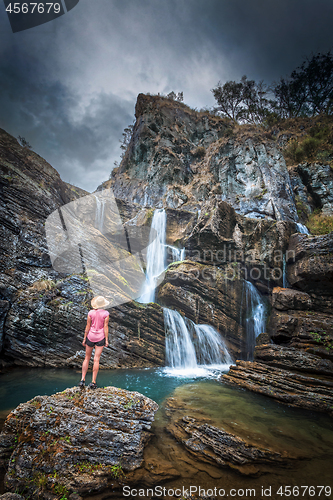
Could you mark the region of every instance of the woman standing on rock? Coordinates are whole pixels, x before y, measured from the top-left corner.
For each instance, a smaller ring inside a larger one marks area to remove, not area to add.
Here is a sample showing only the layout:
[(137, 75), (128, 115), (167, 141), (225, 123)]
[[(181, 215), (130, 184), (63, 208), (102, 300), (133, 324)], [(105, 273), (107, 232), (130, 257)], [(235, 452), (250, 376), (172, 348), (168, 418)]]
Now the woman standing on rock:
[(85, 377), (88, 370), (89, 363), (94, 347), (95, 347), (92, 382), (87, 386), (92, 389), (97, 388), (96, 381), (99, 368), (99, 362), (104, 346), (108, 346), (108, 328), (109, 312), (103, 309), (103, 308), (110, 304), (103, 296), (98, 296), (92, 299), (91, 304), (93, 309), (89, 311), (85, 331), (84, 338), (82, 344), (86, 349), (86, 353), (82, 368), (82, 379), (79, 385), (81, 387), (85, 387)]

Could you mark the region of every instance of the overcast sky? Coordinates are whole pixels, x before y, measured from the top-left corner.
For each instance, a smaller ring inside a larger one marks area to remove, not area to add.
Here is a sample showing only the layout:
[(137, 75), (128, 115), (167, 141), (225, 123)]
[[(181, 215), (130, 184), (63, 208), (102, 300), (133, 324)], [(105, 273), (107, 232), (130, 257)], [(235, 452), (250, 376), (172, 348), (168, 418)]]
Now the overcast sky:
[(133, 122), (136, 97), (140, 92), (163, 93), (184, 91), (184, 103), (197, 108), (215, 105), (210, 91), (219, 81), (238, 80), (245, 74), (251, 79), (264, 80), (268, 83), (287, 75), (307, 57), (320, 51), (325, 52), (333, 48), (333, 0), (80, 0), (79, 4), (65, 15), (47, 24), (18, 33), (12, 33), (3, 2), (0, 2), (0, 127), (15, 136), (24, 136), (31, 144), (33, 149), (57, 169), (63, 179), (91, 192), (101, 183), (108, 178), (114, 163), (120, 156), (119, 140), (125, 127)]

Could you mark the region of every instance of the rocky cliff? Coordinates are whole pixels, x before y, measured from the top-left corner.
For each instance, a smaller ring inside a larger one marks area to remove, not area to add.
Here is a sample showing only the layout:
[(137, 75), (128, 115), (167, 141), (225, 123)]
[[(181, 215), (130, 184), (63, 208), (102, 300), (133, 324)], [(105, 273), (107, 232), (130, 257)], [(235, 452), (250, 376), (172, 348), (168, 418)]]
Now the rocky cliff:
[[(158, 96), (139, 95), (136, 107), (136, 121), (131, 141), (120, 167), (114, 170), (111, 179), (103, 187), (112, 187), (117, 197), (142, 207), (139, 213), (142, 220), (152, 208), (165, 207), (167, 214), (167, 243), (186, 248), (185, 261), (171, 264), (158, 291), (158, 301), (166, 306), (177, 309), (195, 322), (213, 324), (225, 338), (234, 356), (246, 359), (248, 318), (253, 314), (251, 301), (247, 300), (248, 282), (253, 284), (266, 304), (268, 337), (263, 348), (257, 347), (255, 353), (256, 363), (240, 364), (225, 379), (259, 392), (266, 379), (269, 388), (264, 393), (291, 404), (329, 411), (329, 404), (320, 404), (331, 384), (332, 334), (332, 234), (317, 237), (298, 233), (300, 226), (315, 209), (321, 209), (323, 215), (332, 215), (332, 169), (329, 165), (305, 162), (287, 168), (283, 155), (288, 138), (282, 134), (270, 134), (255, 127), (235, 126), (208, 113), (195, 112), (186, 106)], [(310, 386), (317, 392), (312, 402), (304, 397)], [(252, 376), (248, 370), (257, 370), (258, 383), (247, 383)], [(270, 386), (267, 365), (276, 367)], [(288, 396), (288, 383), (295, 392), (294, 397)], [(270, 389), (280, 380), (280, 391)], [(326, 380), (313, 382), (319, 374)]]
[[(31, 150), (21, 147), (18, 142), (4, 131), (0, 131), (0, 194), (1, 198), (0, 213), (1, 241), (0, 270), (0, 345), (2, 362), (33, 366), (67, 366), (80, 367), (84, 353), (82, 341), (86, 318), (92, 296), (89, 280), (86, 275), (56, 272), (52, 267), (45, 235), (45, 221), (50, 214), (60, 207), (88, 193), (63, 182), (57, 172), (43, 159)], [(142, 366), (160, 365), (164, 363), (164, 329), (161, 309), (157, 306), (144, 307), (133, 302), (113, 309), (110, 322), (110, 347), (104, 351), (101, 361), (101, 367)], [(125, 202), (119, 201), (119, 209), (124, 221), (132, 217), (139, 211)]]
[(263, 134), (249, 133), (245, 128), (240, 132), (234, 132), (228, 122), (207, 113), (195, 112), (183, 104), (156, 96), (147, 96), (139, 94), (135, 111), (136, 121), (131, 141), (120, 167), (114, 170), (110, 184), (117, 198), (129, 200), (144, 206), (178, 208), (193, 210), (200, 209), (202, 203), (214, 196), (232, 205), (238, 213), (250, 217), (298, 221), (289, 174), (281, 152), (273, 140), (269, 140)]
[[(195, 322), (212, 324), (224, 337), (235, 358), (250, 359), (254, 348), (249, 346), (249, 324), (254, 309), (253, 294), (257, 294), (265, 309), (270, 344), (281, 346), (279, 351), (273, 350), (280, 369), (283, 348), (295, 349), (318, 357), (317, 364), (331, 359), (332, 299), (332, 255), (331, 234), (317, 237), (297, 234), (300, 199), (309, 214), (317, 206), (330, 213), (332, 173), (328, 166), (303, 163), (287, 169), (282, 150), (286, 143), (257, 127), (231, 126), (229, 122), (205, 112), (197, 112), (180, 103), (158, 96), (147, 96), (139, 94), (136, 107), (136, 121), (130, 143), (120, 167), (114, 170), (111, 180), (101, 184), (100, 189), (112, 187), (123, 223), (130, 233), (132, 227), (150, 228), (154, 209), (164, 206), (167, 216), (167, 243), (185, 249), (185, 261), (170, 264), (157, 292), (159, 304), (176, 309)], [(54, 209), (68, 202), (76, 195), (43, 160), (33, 153), (20, 147), (15, 140), (2, 132), (3, 205), (10, 209), (2, 215), (9, 245), (1, 262), (2, 288), (0, 321), (4, 332), (3, 355), (22, 364), (80, 367), (83, 354), (80, 342), (91, 295), (89, 282), (84, 274), (57, 273), (51, 269), (43, 231), (43, 222)], [(158, 304), (142, 305), (133, 301), (111, 309), (111, 347), (104, 350), (101, 362), (103, 367), (164, 365), (164, 329), (162, 309)], [(23, 181), (17, 172), (24, 172), (27, 180)]]

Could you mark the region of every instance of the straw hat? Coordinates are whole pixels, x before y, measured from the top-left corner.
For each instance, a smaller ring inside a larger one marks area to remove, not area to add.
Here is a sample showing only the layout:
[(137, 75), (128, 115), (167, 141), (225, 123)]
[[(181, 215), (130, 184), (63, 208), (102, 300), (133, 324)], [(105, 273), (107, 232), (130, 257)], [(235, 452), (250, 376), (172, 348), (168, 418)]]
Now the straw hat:
[(92, 305), (93, 309), (101, 309), (109, 305), (111, 303), (102, 296), (96, 296), (98, 297), (94, 297), (91, 302), (91, 307)]

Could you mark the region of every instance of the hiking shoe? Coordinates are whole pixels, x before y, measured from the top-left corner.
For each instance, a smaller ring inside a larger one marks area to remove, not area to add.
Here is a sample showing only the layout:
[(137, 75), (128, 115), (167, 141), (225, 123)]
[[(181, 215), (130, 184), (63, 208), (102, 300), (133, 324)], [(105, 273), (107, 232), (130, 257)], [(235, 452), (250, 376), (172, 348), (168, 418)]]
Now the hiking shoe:
[(79, 384), (79, 385), (80, 388), (84, 388), (85, 386), (85, 381), (83, 380), (81, 380)]
[(92, 382), (88, 385), (89, 390), (90, 389), (96, 389), (97, 388), (97, 384)]

